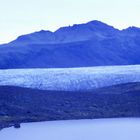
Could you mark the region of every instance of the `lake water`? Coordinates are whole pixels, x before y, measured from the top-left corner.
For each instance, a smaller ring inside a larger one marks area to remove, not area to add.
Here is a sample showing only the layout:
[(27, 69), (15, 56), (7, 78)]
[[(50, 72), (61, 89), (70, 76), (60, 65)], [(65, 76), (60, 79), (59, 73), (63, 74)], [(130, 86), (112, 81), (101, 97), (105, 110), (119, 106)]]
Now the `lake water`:
[(0, 133), (0, 140), (140, 140), (140, 119), (134, 118), (136, 119), (132, 119), (126, 118), (128, 119), (104, 119), (84, 120), (64, 121), (54, 121), (46, 122), (32, 123), (22, 124), (20, 129), (16, 129), (12, 127), (10, 128), (3, 129)]

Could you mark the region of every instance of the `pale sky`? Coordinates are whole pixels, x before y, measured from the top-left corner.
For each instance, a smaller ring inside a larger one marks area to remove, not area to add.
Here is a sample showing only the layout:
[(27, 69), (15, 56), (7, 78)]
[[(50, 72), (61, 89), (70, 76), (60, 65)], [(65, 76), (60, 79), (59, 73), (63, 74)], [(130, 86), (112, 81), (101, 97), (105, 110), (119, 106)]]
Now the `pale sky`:
[(140, 0), (0, 0), (0, 44), (3, 43), (8, 42), (14, 39), (20, 35), (30, 33), (35, 31), (44, 30), (49, 30), (54, 31), (60, 27), (63, 26), (67, 26), (80, 23), (84, 23), (93, 20), (98, 20), (106, 23), (120, 29), (125, 28), (129, 26), (135, 26), (140, 27)]

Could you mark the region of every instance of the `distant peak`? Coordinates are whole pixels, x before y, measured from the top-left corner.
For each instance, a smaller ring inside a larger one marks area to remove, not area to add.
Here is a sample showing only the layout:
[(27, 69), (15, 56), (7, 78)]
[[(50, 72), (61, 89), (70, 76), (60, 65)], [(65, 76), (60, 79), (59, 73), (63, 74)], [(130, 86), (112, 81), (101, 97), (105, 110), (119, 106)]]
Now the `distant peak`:
[(107, 25), (107, 24), (97, 20), (91, 20), (93, 21), (90, 21), (86, 24), (88, 24), (101, 25)]
[(126, 30), (135, 30), (133, 31), (137, 30), (140, 30), (140, 28), (133, 26), (128, 27)]
[(103, 22), (97, 20), (93, 20), (91, 21), (86, 23), (78, 24), (74, 24), (71, 26), (60, 27), (59, 29), (54, 32), (58, 32), (64, 31), (68, 32), (66, 31), (76, 30), (80, 30), (82, 27), (82, 29), (86, 27), (87, 29), (87, 27), (97, 29), (101, 29), (99, 30), (104, 29), (112, 29), (119, 30), (115, 28), (114, 27), (107, 24)]
[(94, 21), (91, 21), (85, 24), (92, 26), (98, 27), (102, 27), (105, 28), (105, 27), (117, 29), (115, 28), (114, 27), (103, 22), (96, 20), (92, 20)]
[(133, 26), (131, 26), (127, 28), (122, 30), (122, 31), (126, 32), (130, 32), (133, 33), (131, 32), (137, 33), (135, 32), (140, 32), (140, 28)]
[(42, 30), (38, 31), (38, 33), (53, 33), (51, 31), (47, 30)]

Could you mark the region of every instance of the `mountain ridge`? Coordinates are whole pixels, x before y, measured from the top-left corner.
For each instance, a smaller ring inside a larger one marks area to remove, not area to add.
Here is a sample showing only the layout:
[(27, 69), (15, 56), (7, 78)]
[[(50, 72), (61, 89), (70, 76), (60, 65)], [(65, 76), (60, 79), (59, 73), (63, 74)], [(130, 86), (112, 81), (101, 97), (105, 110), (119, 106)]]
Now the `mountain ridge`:
[[(35, 34), (43, 34), (41, 33), (45, 34), (49, 33), (47, 34), (54, 34), (58, 32), (60, 32), (58, 31), (65, 29), (63, 30), (67, 29), (66, 30), (72, 29), (76, 29), (76, 27), (81, 26), (88, 26), (86, 25), (91, 26), (93, 26), (97, 28), (97, 26), (101, 25), (100, 26), (102, 25), (102, 26), (106, 27), (105, 26), (110, 28), (114, 28), (116, 30), (122, 31), (118, 29), (113, 27), (113, 26), (107, 24), (103, 22), (96, 20), (92, 20), (94, 21), (90, 21), (86, 23), (78, 24), (74, 24), (71, 26), (66, 26), (58, 28), (57, 30), (53, 32), (53, 31), (48, 30), (44, 30), (36, 31), (32, 33), (21, 35), (19, 36), (14, 40), (10, 42), (8, 43), (13, 43), (11, 42), (21, 39), (22, 41), (23, 37), (25, 37)], [(0, 44), (1, 45), (9, 44), (7, 43), (3, 44)]]
[(43, 30), (37, 31), (30, 33), (18, 36), (15, 40), (11, 41), (8, 43), (0, 44), (1, 45), (5, 45), (11, 43), (12, 43), (17, 40), (21, 39), (22, 41), (23, 37), (25, 37), (35, 34), (48, 34), (46, 33), (50, 34), (54, 34), (64, 29), (65, 31), (65, 29), (67, 30), (72, 29), (76, 29), (76, 27), (81, 26), (88, 26), (86, 25), (90, 26), (94, 26), (94, 28), (98, 28), (96, 27), (101, 26), (105, 27), (105, 26), (111, 29), (111, 28), (117, 31), (128, 31), (132, 30), (131, 31), (135, 30), (139, 30), (140, 32), (140, 28), (135, 26), (130, 26), (126, 28), (122, 29), (118, 29), (113, 26), (107, 24), (103, 22), (97, 20), (93, 20), (86, 23), (76, 24), (73, 24), (71, 27), (70, 25), (68, 26), (61, 27), (54, 31), (47, 30)]
[(140, 57), (140, 28), (134, 27), (130, 27), (126, 29), (122, 30), (117, 29), (100, 21), (95, 20), (87, 23), (81, 24), (76, 24), (72, 26), (64, 27), (60, 28), (54, 32), (41, 30), (41, 31), (21, 36), (20, 36), (15, 40), (9, 43), (0, 46), (0, 69), (21, 68), (54, 68), (58, 67), (62, 68), (67, 67), (85, 67), (94, 66), (117, 65), (121, 65), (140, 64), (139, 55)]

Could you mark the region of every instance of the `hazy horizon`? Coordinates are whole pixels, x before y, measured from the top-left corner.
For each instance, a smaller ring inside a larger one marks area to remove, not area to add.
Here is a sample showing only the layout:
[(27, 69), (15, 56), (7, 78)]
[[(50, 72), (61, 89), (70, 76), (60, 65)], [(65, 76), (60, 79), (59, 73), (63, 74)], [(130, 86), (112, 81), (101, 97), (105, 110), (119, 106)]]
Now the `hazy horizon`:
[(15, 39), (19, 36), (21, 35), (30, 33), (41, 30), (47, 30), (54, 31), (58, 29), (60, 27), (67, 26), (75, 24), (79, 24), (88, 22), (94, 20), (98, 20), (119, 29), (123, 29), (132, 26), (140, 27), (139, 22), (140, 24), (140, 20), (137, 16), (139, 12), (140, 14), (140, 4), (139, 0), (132, 0), (134, 1), (126, 0), (122, 0), (124, 1), (119, 0), (115, 1), (109, 0), (104, 1), (102, 0), (82, 0), (84, 1), (76, 0), (77, 1), (71, 0), (58, 0), (60, 1), (52, 0), (53, 1), (45, 0), (36, 1), (32, 0), (20, 0), (22, 1), (14, 0), (10, 2), (8, 1), (10, 0), (6, 0), (2, 2), (1, 1), (0, 10), (0, 29), (1, 33), (0, 40), (0, 44), (9, 42)]

